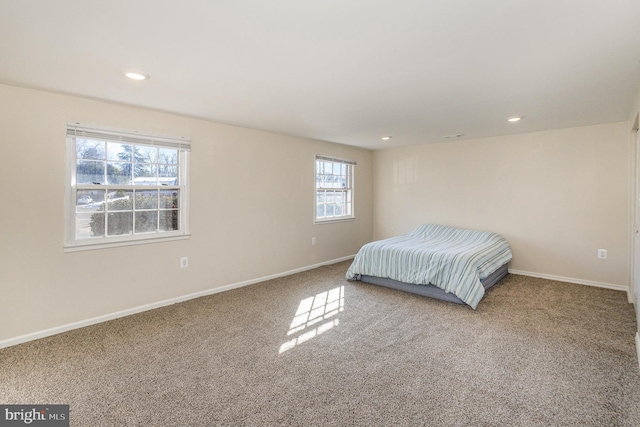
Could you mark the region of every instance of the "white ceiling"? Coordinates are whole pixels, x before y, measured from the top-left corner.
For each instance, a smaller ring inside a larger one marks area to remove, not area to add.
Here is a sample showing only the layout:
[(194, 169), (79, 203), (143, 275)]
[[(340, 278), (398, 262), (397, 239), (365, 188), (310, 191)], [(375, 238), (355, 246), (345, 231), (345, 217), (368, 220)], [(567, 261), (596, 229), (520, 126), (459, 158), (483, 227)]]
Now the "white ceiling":
[[(640, 87), (640, 0), (245, 0), (0, 0), (0, 82), (173, 112), (224, 123), (376, 149), (446, 141), (442, 136), (460, 133), (466, 139), (628, 120), (634, 97)], [(121, 74), (123, 69), (139, 69), (152, 76), (145, 82), (130, 81)], [(524, 115), (525, 119), (514, 125), (505, 121), (511, 115)], [(390, 141), (381, 141), (383, 135), (393, 135)]]

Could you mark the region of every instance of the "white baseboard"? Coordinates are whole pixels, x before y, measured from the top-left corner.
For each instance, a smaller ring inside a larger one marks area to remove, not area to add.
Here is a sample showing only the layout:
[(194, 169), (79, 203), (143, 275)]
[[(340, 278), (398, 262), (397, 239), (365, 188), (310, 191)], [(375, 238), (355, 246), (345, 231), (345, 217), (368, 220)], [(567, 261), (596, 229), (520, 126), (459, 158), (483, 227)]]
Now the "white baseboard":
[(616, 290), (623, 291), (628, 293), (628, 286), (624, 285), (605, 283), (573, 278), (530, 272), (518, 270), (509, 269), (509, 273), (514, 274), (546, 279), (564, 282), (579, 284), (610, 289)]
[(640, 368), (640, 332), (636, 332), (635, 339), (637, 353), (637, 357), (639, 365), (639, 370)]
[(124, 310), (83, 320), (12, 338), (0, 340), (0, 349), (69, 331), (123, 317), (189, 300), (222, 292), (289, 275), (348, 260), (353, 259), (355, 255), (348, 256), (303, 267), (271, 275), (235, 283), (220, 287), (210, 289), (177, 297)]

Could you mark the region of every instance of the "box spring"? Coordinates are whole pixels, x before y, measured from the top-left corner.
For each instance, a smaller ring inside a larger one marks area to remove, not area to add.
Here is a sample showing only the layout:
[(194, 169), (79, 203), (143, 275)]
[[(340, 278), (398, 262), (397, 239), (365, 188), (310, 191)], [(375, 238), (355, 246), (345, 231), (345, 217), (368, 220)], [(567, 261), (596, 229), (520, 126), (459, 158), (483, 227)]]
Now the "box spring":
[[(360, 275), (359, 279), (363, 282), (390, 288), (420, 295), (438, 299), (459, 304), (466, 304), (454, 294), (449, 293), (438, 287), (431, 284), (426, 285), (412, 284), (401, 282), (391, 279), (365, 275)], [(480, 282), (486, 290), (501, 280), (508, 272), (508, 266), (506, 263)]]

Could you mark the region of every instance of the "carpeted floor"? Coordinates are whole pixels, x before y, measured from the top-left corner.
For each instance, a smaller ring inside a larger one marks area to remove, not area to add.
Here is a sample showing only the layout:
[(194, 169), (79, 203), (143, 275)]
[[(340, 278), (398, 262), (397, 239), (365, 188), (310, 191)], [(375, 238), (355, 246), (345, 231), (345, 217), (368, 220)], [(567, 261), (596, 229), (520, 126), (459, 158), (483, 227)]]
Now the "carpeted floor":
[(633, 308), (624, 292), (511, 275), (489, 290), (477, 310), (344, 279), (348, 261), (77, 330), (0, 350), (0, 404), (71, 404), (71, 426), (420, 426), (640, 426), (640, 377), (634, 341), (636, 326)]

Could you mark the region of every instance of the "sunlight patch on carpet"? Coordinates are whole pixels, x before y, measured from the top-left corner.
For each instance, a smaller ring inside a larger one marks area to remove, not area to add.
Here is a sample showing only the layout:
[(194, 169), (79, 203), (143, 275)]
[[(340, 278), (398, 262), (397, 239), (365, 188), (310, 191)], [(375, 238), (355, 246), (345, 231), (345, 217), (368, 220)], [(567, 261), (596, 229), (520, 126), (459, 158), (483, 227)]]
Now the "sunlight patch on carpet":
[(280, 346), (279, 354), (281, 354), (339, 325), (339, 319), (333, 317), (344, 310), (344, 286), (340, 286), (307, 298), (301, 300), (286, 335), (294, 337)]

